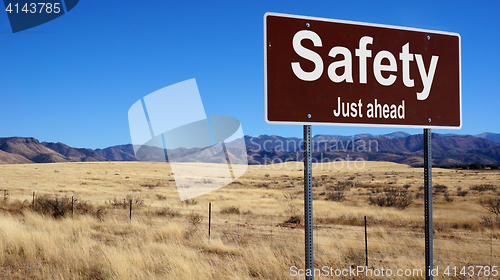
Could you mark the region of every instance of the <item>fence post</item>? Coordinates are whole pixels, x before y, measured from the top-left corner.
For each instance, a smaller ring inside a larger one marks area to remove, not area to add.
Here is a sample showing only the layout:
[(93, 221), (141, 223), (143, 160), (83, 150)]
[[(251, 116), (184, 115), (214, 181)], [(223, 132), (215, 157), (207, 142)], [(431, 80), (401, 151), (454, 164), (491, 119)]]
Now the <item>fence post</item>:
[(366, 267), (368, 267), (368, 257), (367, 240), (367, 220), (365, 215), (364, 218), (364, 222), (365, 238), (365, 253), (366, 263)]
[(208, 236), (210, 242), (211, 239), (211, 202), (209, 202), (209, 214), (208, 229)]
[(74, 212), (74, 198), (72, 195), (72, 200), (71, 198), (72, 202), (71, 207), (72, 216), (73, 218)]
[(132, 215), (132, 199), (130, 199), (130, 204), (129, 217), (131, 221)]
[(6, 194), (7, 190), (4, 190), (4, 200), (6, 200)]
[(35, 207), (35, 193), (33, 190), (33, 196), (32, 205), (32, 209), (36, 208)]

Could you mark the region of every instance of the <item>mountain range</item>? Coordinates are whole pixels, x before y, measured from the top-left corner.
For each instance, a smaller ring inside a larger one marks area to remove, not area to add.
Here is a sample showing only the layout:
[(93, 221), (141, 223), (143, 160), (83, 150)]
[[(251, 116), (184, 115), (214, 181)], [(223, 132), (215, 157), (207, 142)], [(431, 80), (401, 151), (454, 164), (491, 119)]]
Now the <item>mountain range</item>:
[[(332, 161), (342, 159), (360, 159), (374, 161), (387, 161), (415, 165), (423, 165), (423, 134), (410, 135), (404, 132), (396, 132), (383, 135), (359, 134), (350, 136), (328, 135), (315, 135), (312, 139), (313, 158), (317, 161)], [(62, 143), (43, 142), (31, 137), (8, 137), (0, 139), (0, 164), (46, 163), (57, 162), (123, 161), (138, 161), (131, 144), (120, 145), (99, 149), (75, 148)], [(500, 134), (492, 133), (482, 133), (477, 135), (432, 134), (432, 149), (433, 163), (439, 165), (468, 164), (478, 162), (485, 164), (500, 163)], [(245, 136), (246, 149), (249, 164), (264, 164), (303, 160), (302, 147), (303, 143), (301, 138), (270, 135)], [(186, 156), (188, 161), (198, 161), (213, 162), (214, 155), (206, 152), (196, 153), (203, 149), (197, 148), (190, 149), (181, 148), (168, 152)], [(142, 160), (153, 161), (163, 161), (166, 153), (163, 149), (152, 147), (147, 147), (144, 151), (147, 157), (141, 157)], [(232, 147), (231, 152), (236, 153), (242, 152)], [(228, 148), (232, 143), (227, 143)]]

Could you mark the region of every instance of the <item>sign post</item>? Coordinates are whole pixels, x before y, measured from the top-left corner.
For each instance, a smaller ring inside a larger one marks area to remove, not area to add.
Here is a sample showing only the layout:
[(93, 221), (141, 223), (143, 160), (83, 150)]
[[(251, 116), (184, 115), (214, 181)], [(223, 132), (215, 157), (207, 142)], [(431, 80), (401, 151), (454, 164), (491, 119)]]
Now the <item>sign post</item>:
[[(304, 156), (304, 214), (305, 236), (305, 267), (306, 271), (312, 272), (314, 271), (313, 258), (313, 214), (312, 181), (312, 158), (311, 135), (311, 125), (303, 125), (304, 135), (304, 150), (303, 148)], [(306, 280), (314, 280), (314, 273), (310, 274), (306, 273)]]
[(431, 129), (426, 128), (423, 133), (424, 147), (424, 182), (425, 226), (425, 255), (426, 277), (427, 280), (432, 280), (433, 278), (431, 272), (433, 268), (433, 224), (432, 201), (432, 166), (431, 143)]
[(314, 279), (313, 257), (311, 125), (424, 128), (425, 232), (425, 255), (426, 279), (432, 279), (433, 257), (431, 128), (448, 129), (460, 129), (462, 124), (461, 91), (461, 39), (459, 34), (447, 32), (320, 18), (272, 13), (265, 13), (264, 20), (265, 121), (270, 124), (283, 124), (304, 125), (304, 209), (305, 231), (305, 259), (306, 279)]

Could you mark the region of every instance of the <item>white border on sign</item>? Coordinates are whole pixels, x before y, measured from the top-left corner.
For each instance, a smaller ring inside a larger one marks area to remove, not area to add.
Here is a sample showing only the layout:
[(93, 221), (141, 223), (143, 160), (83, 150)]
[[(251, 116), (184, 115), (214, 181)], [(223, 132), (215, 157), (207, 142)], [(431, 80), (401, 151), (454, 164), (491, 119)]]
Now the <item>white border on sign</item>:
[[(264, 96), (264, 103), (265, 121), (269, 124), (294, 125), (309, 125), (332, 126), (372, 127), (423, 128), (448, 129), (453, 129), (457, 130), (462, 128), (462, 80), (461, 57), (461, 37), (459, 33), (440, 31), (406, 27), (358, 22), (352, 21), (321, 18), (286, 14), (270, 12), (266, 12), (264, 16), (264, 85), (265, 89)], [(460, 124), (459, 126), (444, 126), (422, 125), (387, 124), (373, 124), (351, 123), (335, 123), (313, 122), (295, 122), (273, 121), (268, 121), (267, 93), (268, 95), (267, 80), (267, 29), (266, 20), (267, 16), (276, 16), (290, 18), (305, 19), (338, 23), (376, 27), (410, 31), (415, 31), (433, 34), (440, 34), (453, 36), (457, 36), (459, 40), (459, 102)]]

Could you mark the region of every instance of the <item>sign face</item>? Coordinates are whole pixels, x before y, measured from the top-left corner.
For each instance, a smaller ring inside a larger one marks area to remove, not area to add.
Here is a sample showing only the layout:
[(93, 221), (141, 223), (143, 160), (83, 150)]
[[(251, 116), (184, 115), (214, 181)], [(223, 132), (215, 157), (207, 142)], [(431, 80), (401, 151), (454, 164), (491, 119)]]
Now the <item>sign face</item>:
[(264, 17), (265, 89), (265, 117), (267, 123), (274, 124), (367, 126), (385, 126), (460, 129), (462, 124), (461, 103), (461, 67), (460, 34), (454, 33), (335, 20), (270, 13), (266, 13)]

